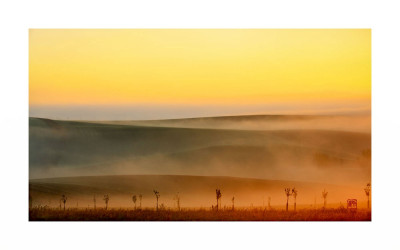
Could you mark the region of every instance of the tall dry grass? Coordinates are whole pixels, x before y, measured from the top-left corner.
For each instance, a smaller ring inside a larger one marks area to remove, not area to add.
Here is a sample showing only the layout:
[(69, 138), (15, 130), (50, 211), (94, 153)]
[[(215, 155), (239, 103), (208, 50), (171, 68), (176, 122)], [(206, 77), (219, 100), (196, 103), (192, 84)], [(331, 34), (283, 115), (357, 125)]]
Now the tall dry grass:
[(72, 209), (62, 210), (45, 207), (38, 207), (29, 210), (29, 220), (32, 221), (371, 221), (371, 211), (366, 209), (360, 209), (355, 212), (351, 212), (344, 209), (327, 209), (323, 210), (301, 209), (296, 211), (272, 210), (265, 210), (256, 208), (250, 209), (244, 209), (226, 210), (214, 211), (206, 209), (181, 209), (181, 211), (166, 209), (157, 211), (153, 209), (139, 209), (135, 210), (127, 209), (111, 209), (107, 210), (103, 209)]

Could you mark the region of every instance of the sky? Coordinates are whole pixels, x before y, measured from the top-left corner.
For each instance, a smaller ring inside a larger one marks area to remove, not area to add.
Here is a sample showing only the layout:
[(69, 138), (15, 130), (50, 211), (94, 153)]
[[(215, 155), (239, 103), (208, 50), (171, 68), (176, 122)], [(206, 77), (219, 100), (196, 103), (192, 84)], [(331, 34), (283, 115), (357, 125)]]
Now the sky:
[(371, 29), (225, 29), (174, 29), (107, 29), (30, 29), (29, 34), (29, 94), (30, 116), (64, 119), (96, 120), (119, 119), (156, 119), (224, 115), (284, 113), (323, 113), (370, 110), (371, 98)]

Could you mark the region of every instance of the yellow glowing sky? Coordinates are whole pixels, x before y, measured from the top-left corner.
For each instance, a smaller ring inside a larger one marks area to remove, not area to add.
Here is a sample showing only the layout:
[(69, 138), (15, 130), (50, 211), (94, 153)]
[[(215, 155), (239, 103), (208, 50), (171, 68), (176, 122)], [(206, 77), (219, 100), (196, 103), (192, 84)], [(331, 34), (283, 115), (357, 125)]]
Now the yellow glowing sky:
[(227, 103), (248, 105), (275, 102), (344, 102), (371, 101), (371, 31), (367, 29), (357, 30), (100, 30), (48, 30), (32, 29), (29, 33), (29, 79), (30, 105), (120, 105), (140, 103), (193, 104), (216, 104)]

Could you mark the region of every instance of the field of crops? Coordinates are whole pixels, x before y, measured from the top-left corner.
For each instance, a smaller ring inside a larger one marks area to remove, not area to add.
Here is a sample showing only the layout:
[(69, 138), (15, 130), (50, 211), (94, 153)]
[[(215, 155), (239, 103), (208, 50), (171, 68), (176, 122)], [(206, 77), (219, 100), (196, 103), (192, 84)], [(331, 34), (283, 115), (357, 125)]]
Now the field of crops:
[(234, 211), (228, 210), (215, 211), (203, 209), (198, 209), (194, 210), (184, 209), (180, 211), (174, 210), (163, 210), (157, 211), (149, 209), (138, 210), (120, 209), (111, 209), (107, 210), (103, 209), (70, 209), (64, 210), (49, 208), (34, 208), (29, 211), (29, 220), (32, 221), (371, 221), (371, 210), (361, 209), (355, 212), (348, 211), (345, 209), (332, 209), (320, 210), (304, 209), (296, 211), (273, 210), (253, 209), (238, 209)]

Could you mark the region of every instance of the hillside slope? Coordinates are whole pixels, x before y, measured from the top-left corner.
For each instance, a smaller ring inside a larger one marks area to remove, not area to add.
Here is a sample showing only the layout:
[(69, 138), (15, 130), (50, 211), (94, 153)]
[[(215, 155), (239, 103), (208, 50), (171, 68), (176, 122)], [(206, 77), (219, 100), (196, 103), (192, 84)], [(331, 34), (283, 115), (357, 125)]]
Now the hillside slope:
[(204, 117), (177, 119), (151, 120), (147, 120), (131, 121), (127, 120), (119, 121), (94, 121), (93, 123), (124, 125), (146, 126), (155, 127), (169, 127), (192, 128), (227, 129), (258, 130), (276, 130), (289, 129), (293, 130), (306, 129), (331, 130), (346, 131), (370, 133), (371, 129), (371, 116), (367, 114), (354, 114), (352, 115), (252, 115), (230, 116)]
[(311, 181), (331, 181), (339, 179), (345, 182), (349, 180), (366, 182), (370, 177), (370, 134), (343, 131), (307, 130), (237, 130), (152, 127), (141, 126), (91, 123), (30, 118), (29, 135), (29, 160), (30, 178), (39, 178), (64, 176), (131, 174), (170, 174), (193, 175), (224, 175), (257, 178), (293, 179)]

